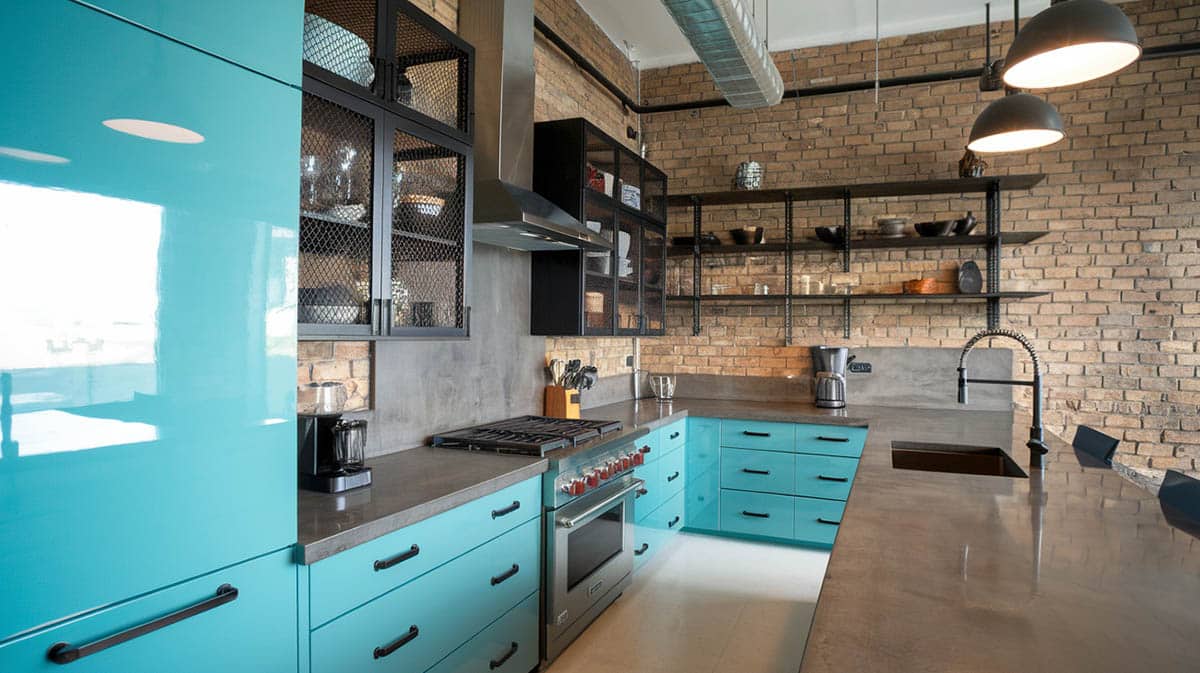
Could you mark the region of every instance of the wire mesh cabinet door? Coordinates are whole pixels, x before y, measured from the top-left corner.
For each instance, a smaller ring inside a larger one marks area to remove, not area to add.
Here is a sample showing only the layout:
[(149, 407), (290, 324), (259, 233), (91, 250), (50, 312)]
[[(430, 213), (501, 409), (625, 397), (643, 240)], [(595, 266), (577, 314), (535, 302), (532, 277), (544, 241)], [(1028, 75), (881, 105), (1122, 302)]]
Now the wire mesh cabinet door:
[(383, 269), (384, 336), (425, 336), (468, 337), (469, 319), (467, 304), (471, 242), (469, 226), (472, 209), (472, 160), (469, 146), (441, 136), (405, 119), (390, 117), (388, 132), (389, 169), (385, 187), (390, 222), (382, 241), (385, 264)]
[(474, 48), (423, 10), (404, 0), (381, 0), (387, 5), (381, 25), (385, 41), (387, 87), (383, 97), (389, 109), (407, 118), (459, 140), (469, 141), (472, 133), (471, 121)]
[(383, 57), (386, 31), (380, 27), (385, 24), (386, 11), (381, 11), (380, 4), (386, 4), (388, 0), (305, 0), (303, 43), (304, 74), (365, 98), (377, 99), (383, 96), (386, 85), (388, 68)]
[(379, 108), (305, 77), (302, 107), (298, 313), (301, 338), (369, 337), (379, 333), (378, 268), (378, 225), (383, 215), (380, 199), (377, 150), (384, 114)]

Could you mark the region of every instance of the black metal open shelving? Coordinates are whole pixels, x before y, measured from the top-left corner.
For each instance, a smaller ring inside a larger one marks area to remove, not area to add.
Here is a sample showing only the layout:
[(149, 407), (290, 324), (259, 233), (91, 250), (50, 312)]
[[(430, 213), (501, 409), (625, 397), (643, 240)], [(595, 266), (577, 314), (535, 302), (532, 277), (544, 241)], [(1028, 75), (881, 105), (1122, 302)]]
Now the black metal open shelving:
[[(693, 215), (693, 244), (689, 247), (671, 246), (667, 255), (678, 256), (690, 254), (693, 258), (693, 295), (668, 297), (671, 302), (691, 301), (693, 314), (693, 335), (701, 334), (701, 303), (714, 301), (760, 303), (783, 302), (785, 309), (785, 344), (792, 343), (792, 308), (795, 303), (841, 303), (843, 307), (843, 335), (849, 339), (851, 330), (851, 304), (868, 302), (965, 301), (985, 301), (988, 328), (999, 327), (1000, 301), (1023, 299), (1046, 295), (1038, 292), (1003, 292), (1000, 287), (1000, 261), (1002, 244), (1028, 244), (1049, 232), (1000, 232), (1000, 195), (1003, 190), (1028, 190), (1044, 180), (1045, 174), (837, 185), (748, 191), (730, 191), (671, 195), (667, 201), (669, 206), (691, 206)], [(907, 294), (882, 293), (801, 295), (793, 293), (793, 259), (796, 252), (840, 252), (843, 272), (850, 271), (850, 255), (853, 249), (900, 249), (962, 247), (985, 247), (987, 254), (985, 291), (980, 293)], [(984, 194), (986, 201), (986, 233), (981, 235), (935, 237), (865, 238), (854, 240), (852, 231), (851, 199), (935, 195), (942, 194)], [(701, 295), (701, 260), (704, 255), (725, 254), (764, 254), (781, 253), (785, 256), (785, 293), (778, 295)], [(784, 207), (785, 241), (781, 244), (701, 246), (702, 207), (782, 203)], [(794, 239), (794, 204), (799, 201), (841, 201), (843, 205), (842, 239), (835, 243)]]

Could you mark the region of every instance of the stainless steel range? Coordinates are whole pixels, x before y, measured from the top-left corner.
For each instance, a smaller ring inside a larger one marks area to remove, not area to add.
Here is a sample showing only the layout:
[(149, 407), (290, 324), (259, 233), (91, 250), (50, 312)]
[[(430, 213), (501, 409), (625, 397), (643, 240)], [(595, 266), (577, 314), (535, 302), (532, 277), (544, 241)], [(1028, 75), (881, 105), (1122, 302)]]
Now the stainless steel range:
[(644, 455), (635, 442), (648, 432), (644, 429), (624, 431), (620, 422), (561, 419), (527, 416), (442, 434), (434, 437), (434, 444), (441, 447), (545, 456), (551, 465), (543, 478), (545, 569), (543, 588), (543, 660), (552, 661), (631, 584), (634, 555), (633, 525), (635, 496), (645, 482), (632, 476), (633, 469), (644, 462)]

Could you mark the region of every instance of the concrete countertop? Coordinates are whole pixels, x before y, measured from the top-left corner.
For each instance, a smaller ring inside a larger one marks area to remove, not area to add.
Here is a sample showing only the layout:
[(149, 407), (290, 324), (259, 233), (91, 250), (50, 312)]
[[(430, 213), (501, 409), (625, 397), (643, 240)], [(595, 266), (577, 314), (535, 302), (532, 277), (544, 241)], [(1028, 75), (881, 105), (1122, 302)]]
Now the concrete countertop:
[(890, 441), (905, 440), (1001, 447), (1028, 472), (1028, 417), (1007, 412), (910, 409), (856, 406), (834, 412), (800, 404), (678, 399), (665, 408), (648, 399), (586, 410), (585, 417), (617, 420), (651, 429), (689, 415), (733, 418), (869, 425), (870, 432), (818, 599), (801, 673), (894, 672), (1064, 672), (1197, 671), (1200, 663), (1200, 540), (1166, 524), (1156, 497), (1109, 469), (1081, 467), (1068, 443), (1048, 434), (1048, 466), (1040, 478), (1008, 478), (892, 469)]
[(310, 564), (543, 473), (549, 462), (543, 458), (421, 447), (387, 455), (367, 461), (372, 470), (372, 486), (340, 494), (323, 494), (303, 490), (299, 491), (297, 562)]

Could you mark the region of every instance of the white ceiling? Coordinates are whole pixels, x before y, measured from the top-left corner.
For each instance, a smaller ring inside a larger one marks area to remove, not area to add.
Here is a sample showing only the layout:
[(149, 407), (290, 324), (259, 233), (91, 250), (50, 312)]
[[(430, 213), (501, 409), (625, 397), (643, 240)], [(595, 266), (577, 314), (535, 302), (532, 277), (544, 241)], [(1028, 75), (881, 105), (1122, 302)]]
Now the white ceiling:
[[(576, 0), (619, 48), (631, 47), (629, 54), (644, 69), (699, 61), (660, 0)], [(769, 44), (771, 51), (776, 51), (875, 38), (875, 0), (769, 0)], [(911, 34), (965, 25), (983, 24), (984, 19), (984, 2), (971, 0), (878, 0), (881, 37)], [(998, 0), (992, 3), (992, 21), (1012, 19), (1012, 2)], [(1028, 0), (1021, 4), (1021, 15), (1027, 18), (1049, 6), (1049, 0)], [(761, 31), (767, 17), (767, 0), (756, 0), (758, 25)]]

